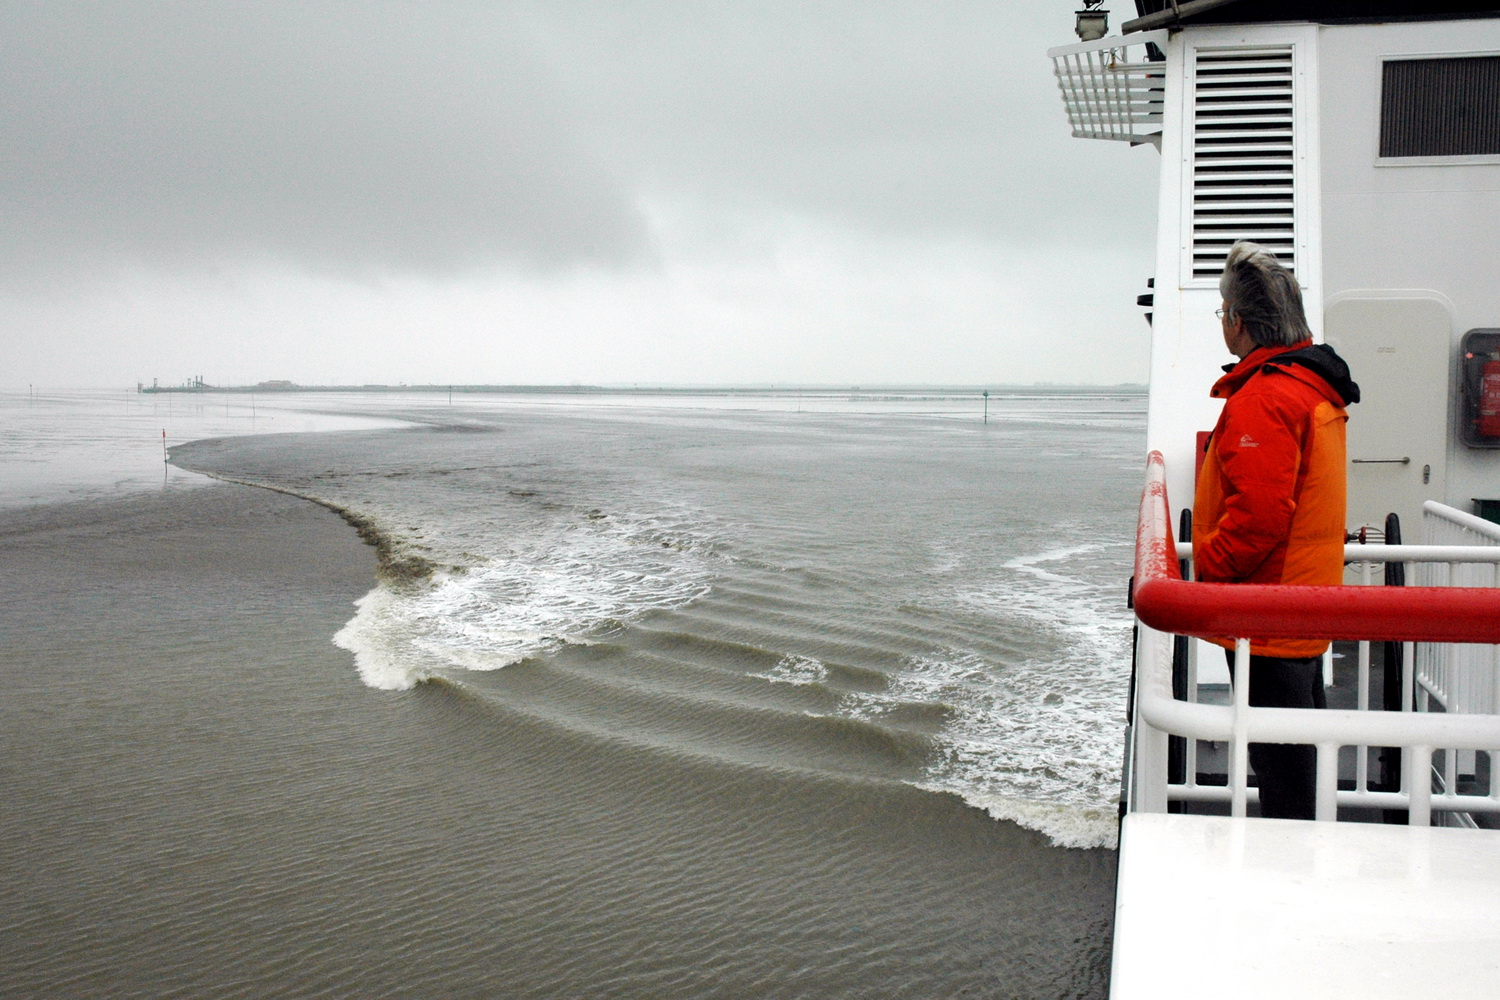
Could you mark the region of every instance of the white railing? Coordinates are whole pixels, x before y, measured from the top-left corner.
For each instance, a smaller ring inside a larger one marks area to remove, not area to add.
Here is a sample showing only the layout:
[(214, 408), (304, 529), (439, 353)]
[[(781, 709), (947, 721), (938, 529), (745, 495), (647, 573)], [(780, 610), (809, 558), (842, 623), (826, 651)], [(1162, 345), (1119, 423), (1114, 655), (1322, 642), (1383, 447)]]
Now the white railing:
[[(1419, 643), (1415, 650), (1415, 681), (1419, 702), (1424, 709), (1432, 702), (1445, 711), (1463, 713), (1500, 713), (1500, 687), (1497, 683), (1497, 670), (1500, 666), (1496, 647)], [(1429, 544), (1437, 546), (1460, 546), (1470, 552), (1477, 548), (1500, 553), (1500, 526), (1440, 503), (1431, 500), (1424, 505), (1423, 536)], [(1413, 577), (1418, 585), (1453, 587), (1500, 587), (1500, 559), (1482, 560), (1470, 559), (1428, 560), (1417, 567)]]
[(1118, 140), (1139, 143), (1160, 139), (1166, 64), (1148, 60), (1145, 45), (1166, 46), (1168, 34), (1165, 30), (1134, 35), (1129, 38), (1113, 37), (1048, 50), (1074, 137)]
[[(1132, 753), (1127, 765), (1127, 792), (1132, 810), (1164, 812), (1171, 801), (1229, 801), (1232, 815), (1243, 816), (1255, 792), (1248, 788), (1248, 745), (1254, 741), (1313, 745), (1317, 752), (1317, 819), (1334, 820), (1339, 806), (1408, 810), (1413, 825), (1429, 825), (1433, 813), (1500, 813), (1500, 781), (1492, 777), (1484, 794), (1460, 793), (1457, 779), (1476, 750), (1492, 755), (1500, 748), (1500, 715), (1493, 711), (1425, 711), (1413, 700), (1415, 676), (1408, 667), (1403, 678), (1403, 711), (1370, 711), (1368, 646), (1360, 656), (1360, 704), (1355, 710), (1250, 708), (1247, 684), (1235, 685), (1229, 706), (1197, 703), (1195, 678), (1189, 675), (1189, 701), (1177, 700), (1172, 693), (1173, 634), (1237, 637), (1237, 666), (1248, 653), (1247, 633), (1263, 638), (1370, 639), (1408, 643), (1405, 664), (1413, 663), (1410, 644), (1445, 648), (1479, 642), (1492, 661), (1500, 635), (1500, 588), (1486, 587), (1282, 587), (1188, 583), (1182, 580), (1176, 558), (1187, 553), (1172, 543), (1161, 457), (1152, 453), (1138, 532), (1135, 598), (1139, 621)], [(1468, 545), (1416, 546), (1357, 545), (1347, 547), (1345, 557), (1369, 567), (1386, 561), (1483, 567), (1490, 573), (1500, 561), (1500, 547)], [(1194, 749), (1197, 740), (1226, 742), (1229, 753), (1227, 786), (1198, 784)], [(1401, 782), (1397, 789), (1372, 789), (1367, 771), (1370, 748), (1402, 749)], [(1191, 754), (1184, 781), (1168, 782), (1168, 741), (1172, 735), (1185, 737)], [(1339, 754), (1344, 747), (1355, 755), (1356, 777), (1353, 789), (1338, 789)], [(1431, 778), (1435, 756), (1439, 765), (1436, 795)]]
[[(1500, 646), (1417, 643), (1410, 654), (1414, 666), (1413, 681), (1418, 711), (1435, 710), (1463, 714), (1500, 714)], [(1423, 514), (1423, 539), (1432, 546), (1458, 546), (1500, 554), (1500, 526), (1433, 500), (1425, 503)], [(1496, 587), (1500, 585), (1500, 559), (1470, 560), (1430, 560), (1415, 567), (1414, 580), (1419, 586)], [(1446, 755), (1439, 763), (1440, 788), (1457, 788), (1462, 781), (1475, 782), (1478, 774), (1478, 760), (1471, 750)], [(1489, 775), (1497, 775), (1500, 754), (1487, 753)]]
[[(1417, 711), (1441, 710), (1464, 714), (1500, 714), (1500, 646), (1409, 642), (1399, 644), (1401, 703)], [(1376, 576), (1387, 563), (1399, 563), (1415, 573), (1417, 582), (1426, 586), (1496, 586), (1500, 567), (1500, 533), (1497, 529), (1490, 551), (1478, 552), (1471, 545), (1393, 545), (1360, 543), (1345, 545), (1345, 562), (1355, 568), (1363, 586), (1378, 585)], [(1227, 786), (1199, 783), (1200, 752), (1197, 740), (1187, 740), (1184, 752), (1184, 778), (1180, 788), (1174, 786), (1169, 796), (1174, 801), (1221, 801), (1230, 799)], [(1355, 678), (1356, 712), (1382, 708), (1371, 704), (1373, 650), (1369, 639), (1355, 643)], [(1371, 753), (1384, 747), (1356, 746), (1348, 749), (1353, 753), (1353, 795), (1340, 797), (1340, 803), (1354, 804), (1369, 800), (1365, 793), (1372, 791)], [(1459, 778), (1471, 779), (1476, 775), (1474, 751), (1463, 751), (1441, 756), (1439, 774), (1443, 788), (1457, 788)], [(1185, 671), (1186, 701), (1197, 704), (1201, 696), (1198, 662), (1199, 643), (1188, 644)], [(1192, 544), (1179, 541), (1174, 547), (1178, 559), (1188, 565), (1191, 579)], [(1431, 567), (1447, 568), (1440, 577), (1422, 572)], [(1491, 773), (1500, 774), (1494, 767), (1500, 759), (1491, 759)]]

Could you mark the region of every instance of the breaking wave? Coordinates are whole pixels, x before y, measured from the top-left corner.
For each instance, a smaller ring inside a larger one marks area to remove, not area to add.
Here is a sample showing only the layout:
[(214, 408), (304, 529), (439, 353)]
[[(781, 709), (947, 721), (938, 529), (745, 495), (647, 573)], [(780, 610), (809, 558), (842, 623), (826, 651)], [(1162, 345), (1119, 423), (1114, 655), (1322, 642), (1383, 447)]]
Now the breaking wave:
[(442, 670), (493, 671), (565, 645), (591, 642), (594, 635), (637, 619), (652, 610), (682, 606), (706, 594), (711, 583), (708, 557), (678, 531), (667, 537), (651, 526), (589, 511), (586, 516), (561, 522), (539, 536), (512, 540), (505, 553), (478, 557), (466, 552), (473, 565), (450, 572), (436, 572), (424, 583), (384, 582), (357, 603), (358, 612), (333, 641), (354, 654), (362, 680), (375, 689), (406, 689)]

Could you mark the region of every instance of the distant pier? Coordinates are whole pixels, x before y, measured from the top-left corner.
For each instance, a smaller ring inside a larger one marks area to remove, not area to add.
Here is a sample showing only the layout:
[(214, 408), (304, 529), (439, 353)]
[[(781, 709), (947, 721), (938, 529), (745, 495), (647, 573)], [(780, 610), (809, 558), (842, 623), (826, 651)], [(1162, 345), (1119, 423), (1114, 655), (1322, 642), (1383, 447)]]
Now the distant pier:
[(224, 386), (207, 383), (200, 377), (175, 385), (168, 385), (137, 383), (137, 392), (144, 394), (177, 393), (349, 393), (354, 392), (367, 393), (595, 393), (632, 390), (612, 389), (589, 385), (535, 385), (377, 384), (303, 385), (284, 380), (271, 380), (251, 385)]
[(137, 383), (137, 393), (150, 394), (170, 393), (177, 394), (218, 393), (260, 394), (285, 393), (567, 394), (687, 396), (699, 395), (732, 396), (805, 396), (809, 398), (830, 394), (865, 399), (942, 399), (964, 395), (985, 396), (986, 408), (991, 397), (1020, 396), (1125, 396), (1146, 395), (1144, 384), (1088, 385), (1042, 383), (1027, 385), (771, 385), (633, 385), (445, 384), (368, 384), (302, 385), (284, 380), (269, 380), (252, 385), (220, 386), (195, 378), (176, 385)]

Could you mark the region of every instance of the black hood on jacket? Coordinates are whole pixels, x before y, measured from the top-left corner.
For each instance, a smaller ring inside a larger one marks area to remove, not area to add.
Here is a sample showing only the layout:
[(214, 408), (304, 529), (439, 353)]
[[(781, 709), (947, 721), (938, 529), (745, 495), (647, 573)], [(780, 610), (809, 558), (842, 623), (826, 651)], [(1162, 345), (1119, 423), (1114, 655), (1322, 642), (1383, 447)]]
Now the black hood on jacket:
[(1296, 350), (1284, 352), (1267, 361), (1263, 367), (1294, 365), (1305, 367), (1321, 378), (1343, 398), (1346, 405), (1360, 402), (1360, 389), (1350, 376), (1349, 365), (1327, 344), (1318, 344)]

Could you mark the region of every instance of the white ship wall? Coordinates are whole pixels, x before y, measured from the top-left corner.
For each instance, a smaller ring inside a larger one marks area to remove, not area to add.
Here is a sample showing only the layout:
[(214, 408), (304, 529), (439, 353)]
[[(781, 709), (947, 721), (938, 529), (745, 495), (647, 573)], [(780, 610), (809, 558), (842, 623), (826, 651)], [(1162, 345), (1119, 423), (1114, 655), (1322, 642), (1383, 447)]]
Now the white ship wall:
[(1351, 524), (1382, 524), (1386, 511), (1400, 512), (1408, 541), (1417, 541), (1421, 499), (1433, 497), (1470, 511), (1472, 497), (1500, 498), (1500, 449), (1469, 449), (1458, 435), (1457, 390), (1459, 342), (1470, 328), (1500, 327), (1500, 156), (1485, 162), (1379, 162), (1378, 143), (1383, 59), (1394, 57), (1500, 53), (1500, 20), (1479, 20), (1354, 26), (1272, 25), (1199, 27), (1174, 33), (1167, 48), (1168, 75), (1163, 112), (1148, 447), (1165, 454), (1174, 513), (1192, 504), (1195, 432), (1212, 429), (1221, 405), (1206, 394), (1229, 356), (1214, 311), (1220, 303), (1216, 282), (1189, 274), (1192, 239), (1192, 70), (1194, 49), (1290, 44), (1296, 53), (1297, 217), (1296, 267), (1316, 340), (1327, 339), (1348, 356), (1366, 400), (1351, 408), (1350, 457), (1380, 460), (1351, 466)]
[[(1382, 63), (1386, 58), (1500, 54), (1500, 20), (1483, 20), (1323, 27), (1318, 42), (1321, 87), (1324, 293), (1331, 327), (1346, 327), (1329, 335), (1341, 350), (1355, 336), (1385, 337), (1388, 366), (1376, 355), (1354, 374), (1365, 390), (1366, 401), (1351, 409), (1351, 453), (1413, 455), (1411, 466), (1351, 467), (1351, 516), (1370, 521), (1380, 505), (1353, 497), (1357, 489), (1389, 481), (1403, 524), (1412, 525), (1418, 513), (1410, 499), (1402, 503), (1402, 476), (1407, 489), (1470, 511), (1472, 497), (1500, 498), (1500, 449), (1470, 449), (1459, 437), (1457, 403), (1459, 344), (1469, 329), (1500, 326), (1500, 156), (1439, 163), (1378, 159)], [(1429, 463), (1422, 441), (1435, 434), (1440, 455)], [(1433, 464), (1433, 481), (1421, 490), (1421, 468)], [(1411, 447), (1390, 448), (1402, 434), (1409, 436)], [(1351, 323), (1334, 320), (1343, 309)], [(1407, 540), (1420, 541), (1408, 527)]]

